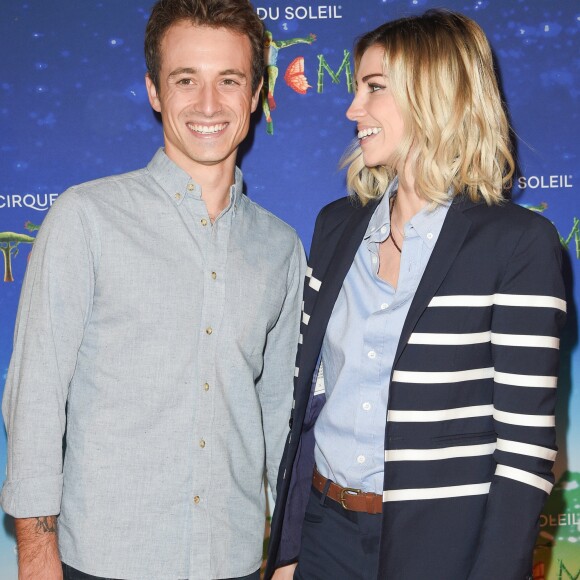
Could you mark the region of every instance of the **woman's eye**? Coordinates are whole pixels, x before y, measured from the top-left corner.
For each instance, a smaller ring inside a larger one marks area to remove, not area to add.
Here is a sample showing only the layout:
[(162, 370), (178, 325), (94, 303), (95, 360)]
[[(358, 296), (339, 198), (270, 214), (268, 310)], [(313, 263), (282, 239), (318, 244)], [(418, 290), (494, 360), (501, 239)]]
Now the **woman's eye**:
[(371, 83), (367, 86), (369, 87), (369, 92), (371, 92), (372, 93), (385, 88), (384, 86), (377, 84)]

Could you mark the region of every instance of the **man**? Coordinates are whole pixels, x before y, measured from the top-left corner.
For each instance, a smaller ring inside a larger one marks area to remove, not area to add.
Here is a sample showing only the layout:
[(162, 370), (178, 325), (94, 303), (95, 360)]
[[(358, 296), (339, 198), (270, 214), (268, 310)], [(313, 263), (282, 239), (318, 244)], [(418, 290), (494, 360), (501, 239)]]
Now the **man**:
[[(235, 166), (237, 148), (248, 133), (250, 114), (257, 107), (263, 76), (263, 27), (247, 0), (162, 0), (154, 6), (146, 31), (147, 90), (152, 107), (162, 115), (165, 148), (142, 170), (73, 187), (57, 200), (38, 234), (23, 289), (3, 407), (8, 434), (8, 472), (1, 499), (4, 510), (16, 518), (20, 579), (94, 578), (159, 579), (259, 578), (265, 510), (264, 473), (275, 483), (289, 413), (303, 269), (303, 250), (295, 231), (242, 195), (242, 174)], [(62, 437), (67, 431), (63, 466)]]

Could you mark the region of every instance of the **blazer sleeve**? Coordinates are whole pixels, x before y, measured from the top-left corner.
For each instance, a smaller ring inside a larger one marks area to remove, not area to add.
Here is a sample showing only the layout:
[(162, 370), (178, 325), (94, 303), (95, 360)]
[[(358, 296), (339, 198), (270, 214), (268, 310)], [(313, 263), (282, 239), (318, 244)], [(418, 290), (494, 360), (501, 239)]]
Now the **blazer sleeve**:
[(534, 545), (539, 531), (539, 515), (553, 485), (554, 479), (551, 470), (556, 456), (555, 409), (559, 354), (559, 333), (564, 323), (566, 307), (564, 286), (561, 273), (561, 248), (556, 231), (548, 221), (534, 215), (515, 245), (513, 253), (500, 279), (492, 313), (491, 336), (494, 370), (494, 424), (497, 436), (497, 446), (494, 454), (496, 469), (492, 479), (478, 551), (468, 580), (487, 580), (501, 575), (502, 580), (519, 580), (530, 578)]

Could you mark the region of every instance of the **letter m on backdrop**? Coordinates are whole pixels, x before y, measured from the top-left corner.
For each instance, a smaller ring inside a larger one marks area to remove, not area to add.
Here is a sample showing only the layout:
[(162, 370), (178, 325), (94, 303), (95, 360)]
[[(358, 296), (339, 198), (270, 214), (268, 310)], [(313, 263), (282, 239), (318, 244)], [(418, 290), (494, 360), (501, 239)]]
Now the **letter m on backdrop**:
[(338, 70), (334, 71), (329, 65), (323, 55), (318, 55), (319, 62), (317, 84), (317, 92), (322, 94), (324, 87), (324, 73), (326, 70), (334, 84), (340, 84), (340, 76), (343, 71), (345, 72), (348, 93), (353, 93), (353, 82), (351, 65), (350, 60), (350, 53), (348, 50), (344, 50), (344, 58)]
[(573, 576), (566, 567), (563, 562), (564, 561), (560, 561), (560, 567), (558, 576), (558, 580), (578, 580), (580, 577), (580, 570), (574, 575)]

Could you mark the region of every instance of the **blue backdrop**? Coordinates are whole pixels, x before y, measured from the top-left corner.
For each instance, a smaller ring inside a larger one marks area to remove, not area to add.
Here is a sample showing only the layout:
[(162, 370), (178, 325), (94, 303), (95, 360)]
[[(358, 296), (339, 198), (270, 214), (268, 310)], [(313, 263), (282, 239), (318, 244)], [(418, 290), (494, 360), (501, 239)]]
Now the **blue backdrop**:
[[(162, 142), (161, 128), (148, 104), (144, 87), (143, 34), (152, 0), (52, 1), (16, 0), (3, 3), (0, 21), (0, 46), (3, 62), (0, 78), (0, 246), (6, 267), (3, 283), (0, 258), (0, 389), (4, 384), (11, 350), (12, 332), (20, 288), (33, 238), (52, 201), (68, 186), (87, 180), (144, 166)], [(569, 291), (569, 320), (563, 341), (558, 416), (560, 454), (555, 469), (558, 483), (542, 517), (535, 578), (578, 578), (580, 563), (580, 422), (571, 419), (580, 415), (576, 308), (580, 295), (574, 284), (580, 265), (580, 205), (578, 201), (578, 124), (580, 7), (576, 0), (469, 0), (446, 0), (445, 7), (463, 12), (481, 24), (492, 43), (517, 140), (520, 174), (513, 193), (517, 202), (544, 213), (558, 227), (566, 252), (565, 273)], [(275, 92), (277, 106), (268, 125), (262, 110), (256, 112), (250, 137), (242, 148), (240, 159), (249, 196), (294, 226), (308, 249), (316, 212), (326, 203), (344, 194), (344, 174), (338, 171), (337, 162), (356, 130), (343, 116), (351, 98), (348, 80), (353, 67), (350, 52), (355, 37), (385, 21), (444, 4), (427, 0), (344, 0), (340, 3), (259, 0), (254, 4), (273, 36), (278, 52), (279, 75)], [(0, 578), (17, 578), (12, 523), (6, 515), (0, 535)], [(0, 473), (4, 473), (5, 441), (0, 433)]]

